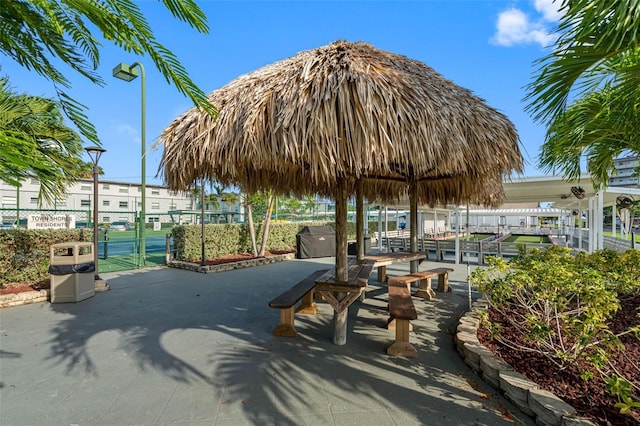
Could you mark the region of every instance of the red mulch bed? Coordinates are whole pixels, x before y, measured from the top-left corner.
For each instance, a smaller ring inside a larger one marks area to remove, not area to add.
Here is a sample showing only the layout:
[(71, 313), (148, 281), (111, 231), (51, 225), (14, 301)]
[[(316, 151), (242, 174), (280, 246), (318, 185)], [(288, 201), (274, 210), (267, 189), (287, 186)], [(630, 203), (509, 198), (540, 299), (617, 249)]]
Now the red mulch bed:
[[(586, 363), (559, 369), (545, 357), (531, 352), (517, 351), (492, 340), (489, 332), (481, 327), (478, 331), (478, 338), (487, 347), (508, 363), (517, 371), (538, 384), (540, 388), (550, 391), (574, 407), (580, 416), (589, 418), (601, 425), (640, 425), (640, 409), (633, 409), (629, 415), (622, 415), (614, 405), (618, 400), (605, 390), (605, 384), (596, 371), (593, 379), (586, 381), (580, 378), (580, 372), (593, 369)], [(640, 341), (634, 335), (627, 335), (620, 338), (625, 346), (624, 353), (613, 354), (610, 358), (618, 371), (628, 378), (632, 378), (636, 383), (640, 382), (638, 367), (640, 363)], [(616, 333), (640, 323), (637, 310), (640, 305), (640, 294), (621, 301), (622, 308), (612, 319), (608, 326)], [(489, 308), (489, 319), (504, 326), (504, 335), (514, 334), (513, 329), (499, 312)], [(636, 401), (639, 396), (638, 392), (635, 392)]]
[(50, 289), (50, 280), (46, 279), (34, 284), (28, 283), (10, 283), (0, 286), (0, 295), (13, 294), (30, 291), (46, 289)]
[[(254, 255), (249, 253), (231, 254), (222, 256), (212, 259), (204, 261), (206, 265), (217, 265), (236, 262), (240, 261), (256, 259), (268, 257), (276, 255), (287, 254), (295, 251), (289, 250), (273, 250), (271, 251), (265, 252), (265, 256), (252, 256)], [(192, 263), (200, 265), (199, 261)]]

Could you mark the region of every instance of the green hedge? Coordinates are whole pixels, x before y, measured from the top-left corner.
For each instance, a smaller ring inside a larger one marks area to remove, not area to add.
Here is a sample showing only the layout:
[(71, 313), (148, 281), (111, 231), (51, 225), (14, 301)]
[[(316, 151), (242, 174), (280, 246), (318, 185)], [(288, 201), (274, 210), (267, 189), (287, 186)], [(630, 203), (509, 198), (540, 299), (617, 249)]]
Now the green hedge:
[[(220, 256), (232, 254), (252, 252), (252, 248), (248, 225), (244, 224), (206, 224), (205, 229), (205, 257), (209, 259)], [(174, 227), (172, 233), (174, 240), (175, 260), (191, 262), (199, 261), (201, 257), (201, 225), (180, 225)], [(334, 222), (288, 222), (286, 223), (271, 223), (269, 233), (266, 250), (296, 250), (296, 234), (305, 226), (325, 226), (336, 227)], [(347, 226), (348, 239), (355, 240), (356, 236), (356, 224), (350, 221)], [(256, 227), (256, 243), (260, 247), (262, 232), (262, 224)], [(370, 235), (374, 235), (377, 230), (377, 223), (369, 222)]]
[[(0, 230), (0, 285), (13, 282), (25, 282), (34, 283), (48, 278), (49, 256), (49, 246), (55, 243), (77, 241), (91, 241), (93, 232), (89, 229), (38, 230), (12, 229), (10, 230)], [(248, 226), (243, 224), (207, 224), (206, 229), (205, 254), (207, 258), (239, 253), (248, 253), (252, 252)], [(201, 258), (201, 225), (179, 225), (172, 229), (176, 259), (186, 261), (196, 261)], [(296, 248), (296, 234), (305, 226), (336, 226), (333, 222), (290, 222), (286, 223), (271, 223), (266, 250), (289, 250)], [(355, 222), (348, 222), (347, 226), (348, 240), (355, 240), (356, 234)], [(369, 222), (369, 235), (374, 237), (377, 230), (377, 222)], [(258, 246), (261, 242), (262, 225), (257, 225), (256, 229)], [(395, 223), (389, 222), (390, 228)]]
[(92, 241), (92, 230), (80, 229), (39, 230), (14, 229), (0, 231), (0, 285), (15, 282), (35, 283), (49, 278), (48, 270), (50, 259), (50, 246), (57, 243), (77, 241)]

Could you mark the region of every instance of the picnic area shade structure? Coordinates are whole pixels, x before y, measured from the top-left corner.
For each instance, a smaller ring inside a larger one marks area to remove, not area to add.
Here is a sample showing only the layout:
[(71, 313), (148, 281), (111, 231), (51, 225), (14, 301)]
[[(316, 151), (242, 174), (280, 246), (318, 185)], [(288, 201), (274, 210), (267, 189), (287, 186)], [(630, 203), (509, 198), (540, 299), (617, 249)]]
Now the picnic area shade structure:
[[(337, 41), (328, 45), (303, 52), (239, 77), (208, 95), (220, 114), (215, 118), (195, 107), (176, 119), (162, 132), (158, 143), (164, 146), (161, 171), (170, 189), (185, 190), (202, 178), (240, 187), (247, 193), (270, 189), (280, 194), (298, 195), (317, 194), (336, 200), (336, 279), (347, 281), (347, 243), (346, 238), (347, 198), (354, 195), (359, 201), (358, 221), (362, 220), (362, 199), (391, 204), (405, 196), (410, 197), (412, 211), (417, 211), (417, 204), (471, 203), (495, 206), (503, 199), (502, 177), (522, 170), (522, 159), (514, 126), (506, 117), (467, 90), (446, 79), (423, 63), (359, 42)], [(412, 250), (417, 249), (416, 225), (410, 223)], [(363, 247), (362, 225), (358, 225), (359, 247)]]

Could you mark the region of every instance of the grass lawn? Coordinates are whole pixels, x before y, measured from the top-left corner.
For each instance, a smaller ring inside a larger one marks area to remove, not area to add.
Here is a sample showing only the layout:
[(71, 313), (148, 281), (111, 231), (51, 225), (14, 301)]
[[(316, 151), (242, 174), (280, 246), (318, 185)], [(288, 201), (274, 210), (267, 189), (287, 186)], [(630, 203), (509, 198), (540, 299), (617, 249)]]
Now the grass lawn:
[(513, 242), (520, 243), (524, 244), (529, 243), (537, 244), (542, 243), (549, 244), (550, 242), (549, 238), (544, 235), (513, 235), (502, 241), (506, 242)]
[(496, 235), (492, 233), (477, 233), (471, 235), (470, 241), (478, 241), (483, 240), (487, 238), (493, 237)]
[[(635, 233), (635, 241), (638, 243), (640, 243), (640, 230), (636, 230)], [(625, 235), (623, 238), (619, 232), (617, 233), (616, 234), (616, 238), (621, 238), (629, 240), (631, 239), (631, 235)], [(613, 237), (613, 233), (605, 230), (604, 235), (608, 236)]]

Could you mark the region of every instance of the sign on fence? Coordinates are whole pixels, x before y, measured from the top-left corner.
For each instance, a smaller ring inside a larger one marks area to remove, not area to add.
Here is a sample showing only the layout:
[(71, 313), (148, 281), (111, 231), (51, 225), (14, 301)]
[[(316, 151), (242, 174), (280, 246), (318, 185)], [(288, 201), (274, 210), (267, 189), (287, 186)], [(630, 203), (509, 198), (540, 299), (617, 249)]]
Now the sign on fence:
[(75, 215), (71, 214), (57, 214), (42, 213), (38, 214), (28, 214), (27, 229), (52, 229), (71, 228), (75, 228)]

